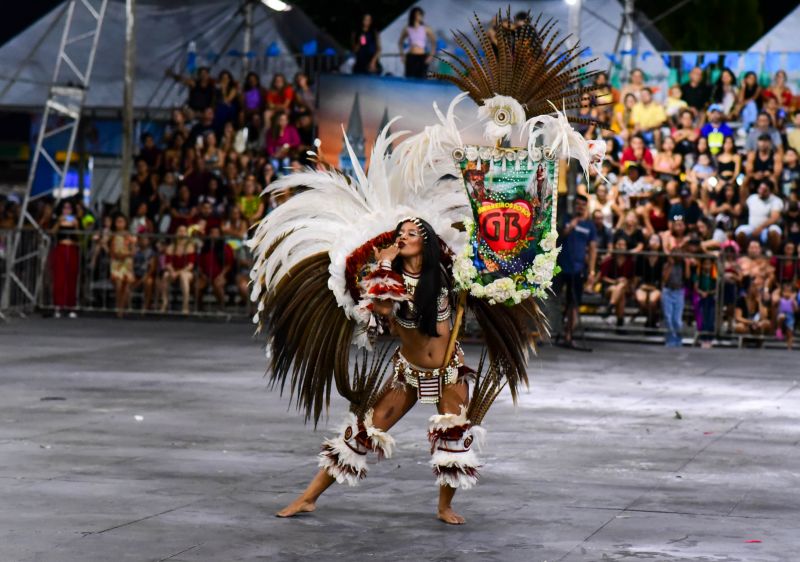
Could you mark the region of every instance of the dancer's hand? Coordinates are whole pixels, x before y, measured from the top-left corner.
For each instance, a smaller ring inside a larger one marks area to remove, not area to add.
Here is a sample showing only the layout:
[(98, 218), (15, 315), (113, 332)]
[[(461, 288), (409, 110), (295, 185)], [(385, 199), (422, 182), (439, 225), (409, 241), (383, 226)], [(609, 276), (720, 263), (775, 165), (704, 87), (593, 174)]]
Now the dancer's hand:
[(399, 253), (399, 248), (396, 242), (390, 246), (386, 248), (380, 249), (373, 247), (374, 256), (376, 261), (380, 263), (381, 261), (386, 260), (391, 262), (396, 258)]

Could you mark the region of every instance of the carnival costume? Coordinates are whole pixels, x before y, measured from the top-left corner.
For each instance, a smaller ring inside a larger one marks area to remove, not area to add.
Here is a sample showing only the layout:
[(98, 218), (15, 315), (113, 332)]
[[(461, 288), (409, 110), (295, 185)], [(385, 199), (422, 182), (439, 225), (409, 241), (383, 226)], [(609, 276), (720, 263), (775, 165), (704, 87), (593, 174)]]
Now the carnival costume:
[[(372, 424), (372, 408), (384, 390), (394, 385), (411, 385), (422, 403), (437, 403), (443, 387), (469, 376), (474, 385), (471, 401), (458, 412), (431, 416), (429, 428), (433, 470), (439, 484), (468, 489), (477, 482), (480, 463), (476, 451), (486, 435), (480, 424), (498, 394), (507, 386), (515, 403), (520, 387), (528, 384), (527, 359), (536, 335), (547, 336), (546, 320), (534, 300), (546, 297), (557, 269), (556, 218), (558, 159), (577, 157), (586, 172), (602, 160), (604, 144), (587, 142), (571, 128), (563, 111), (578, 108), (581, 95), (593, 89), (579, 84), (595, 75), (575, 62), (581, 51), (577, 45), (561, 50), (568, 38), (558, 40), (553, 21), (512, 29), (501, 13), (494, 45), (476, 15), (473, 25), (478, 44), (459, 31), (453, 39), (466, 56), (445, 54), (452, 73), (436, 76), (463, 89), (444, 114), (433, 104), (438, 122), (396, 143), (406, 132), (389, 133), (396, 117), (378, 134), (367, 172), (362, 169), (345, 134), (344, 140), (354, 172), (353, 177), (321, 166), (289, 175), (268, 185), (267, 192), (291, 189), (300, 192), (261, 220), (250, 243), (256, 258), (252, 273), (252, 299), (259, 304), (255, 320), (266, 334), (270, 380), (283, 391), (288, 386), (294, 401), (316, 425), (334, 389), (350, 403), (350, 411), (338, 436), (325, 440), (318, 464), (339, 482), (354, 485), (367, 474), (367, 453), (391, 457), (395, 439)], [(373, 258), (373, 248), (384, 248), (395, 242), (397, 225), (413, 221), (425, 237), (424, 220), (437, 235), (447, 282), (437, 301), (437, 321), (453, 321), (450, 345), (441, 369), (423, 369), (409, 362), (398, 349), (393, 352), (377, 340), (386, 323), (371, 311), (376, 300), (394, 300), (394, 321), (410, 330), (418, 323), (414, 302), (414, 279)], [(465, 308), (477, 319), (486, 348), (476, 373), (463, 365), (456, 338)], [(455, 117), (456, 106), (468, 96), (476, 102), (487, 146), (465, 143)], [(528, 137), (522, 148), (507, 148), (507, 143)], [(352, 345), (361, 350), (351, 368)]]

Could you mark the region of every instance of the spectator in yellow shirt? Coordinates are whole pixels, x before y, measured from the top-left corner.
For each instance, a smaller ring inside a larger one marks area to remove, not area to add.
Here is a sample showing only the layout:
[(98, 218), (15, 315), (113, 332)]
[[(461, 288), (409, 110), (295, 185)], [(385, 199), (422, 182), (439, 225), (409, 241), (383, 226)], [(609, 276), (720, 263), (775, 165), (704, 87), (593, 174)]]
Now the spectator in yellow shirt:
[(796, 151), (800, 153), (800, 109), (794, 113), (793, 123), (794, 127), (787, 132), (787, 144)]
[(653, 101), (652, 96), (652, 90), (647, 87), (643, 87), (640, 93), (641, 98), (633, 107), (631, 117), (636, 132), (641, 134), (648, 143), (655, 143), (656, 146), (660, 146), (661, 136), (660, 128), (663, 126), (667, 119), (666, 113), (662, 105)]

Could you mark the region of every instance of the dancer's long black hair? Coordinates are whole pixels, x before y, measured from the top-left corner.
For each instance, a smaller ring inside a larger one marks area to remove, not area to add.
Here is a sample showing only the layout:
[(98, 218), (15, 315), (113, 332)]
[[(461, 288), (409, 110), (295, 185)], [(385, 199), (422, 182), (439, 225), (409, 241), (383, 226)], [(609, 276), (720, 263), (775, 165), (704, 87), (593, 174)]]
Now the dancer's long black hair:
[[(414, 295), (414, 303), (419, 315), (419, 332), (432, 337), (438, 337), (437, 326), (438, 298), (442, 288), (448, 285), (443, 270), (439, 240), (431, 225), (422, 219), (415, 219), (415, 221), (403, 221), (397, 225), (396, 230), (398, 236), (402, 225), (408, 222), (421, 224), (423, 238), (422, 261), (422, 268), (419, 280)], [(399, 256), (392, 262), (393, 270), (399, 273), (403, 272), (403, 258)], [(402, 312), (407, 313), (407, 307), (404, 305)]]

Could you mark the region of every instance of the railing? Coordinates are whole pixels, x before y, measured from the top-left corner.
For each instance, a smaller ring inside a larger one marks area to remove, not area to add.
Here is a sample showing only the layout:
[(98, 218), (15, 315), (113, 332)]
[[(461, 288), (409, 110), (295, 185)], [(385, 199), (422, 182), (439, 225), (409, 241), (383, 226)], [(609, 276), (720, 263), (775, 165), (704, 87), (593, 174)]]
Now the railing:
[[(84, 312), (113, 312), (120, 316), (131, 314), (156, 314), (219, 317), (229, 319), (236, 317), (247, 318), (254, 312), (248, 297), (249, 270), (251, 265), (250, 253), (241, 239), (234, 237), (217, 238), (194, 236), (179, 238), (173, 235), (138, 234), (101, 232), (61, 231), (58, 240), (51, 240), (50, 235), (39, 235), (31, 251), (39, 256), (38, 267), (32, 262), (17, 272), (24, 290), (12, 283), (6, 305), (0, 311), (11, 312), (32, 300), (37, 308), (60, 316)], [(4, 232), (1, 239), (10, 240), (14, 231)], [(8, 259), (0, 262), (7, 270)]]
[[(654, 298), (659, 301), (657, 305), (649, 307), (640, 302), (642, 285), (639, 277), (641, 260), (654, 256), (664, 265), (670, 257), (682, 260), (690, 277), (683, 283), (684, 305), (682, 319), (682, 336), (696, 343), (728, 340), (741, 345), (747, 340), (776, 342), (775, 333), (779, 327), (777, 299), (783, 281), (789, 282), (796, 292), (800, 285), (800, 257), (777, 256), (773, 258), (761, 257), (753, 260), (759, 273), (735, 282), (725, 269), (737, 271), (739, 267), (719, 254), (694, 253), (632, 252), (616, 251), (599, 251), (596, 281), (584, 291), (578, 331), (585, 334), (602, 335), (615, 334), (616, 338), (656, 341), (664, 338), (666, 331), (660, 298), (664, 288), (663, 280), (646, 295), (648, 299)], [(765, 309), (769, 311), (769, 327), (754, 333), (738, 331), (733, 316), (737, 301), (754, 277), (759, 277), (767, 281), (759, 296), (765, 304)], [(601, 280), (601, 263), (620, 256), (632, 260), (634, 275), (629, 278), (624, 293), (625, 302), (622, 315), (618, 316), (610, 301), (612, 285)], [(709, 260), (715, 283), (710, 300), (703, 300), (692, 283), (704, 260)], [(710, 304), (711, 308), (704, 317), (703, 310)], [(617, 317), (622, 317), (622, 324), (618, 326)], [(791, 278), (785, 277), (791, 269)], [(794, 267), (784, 267), (787, 263)]]

